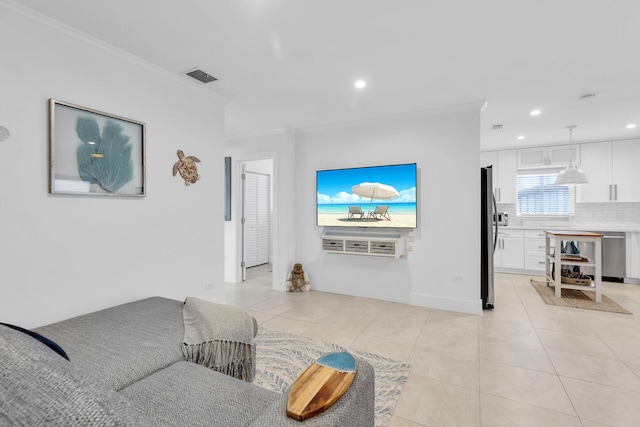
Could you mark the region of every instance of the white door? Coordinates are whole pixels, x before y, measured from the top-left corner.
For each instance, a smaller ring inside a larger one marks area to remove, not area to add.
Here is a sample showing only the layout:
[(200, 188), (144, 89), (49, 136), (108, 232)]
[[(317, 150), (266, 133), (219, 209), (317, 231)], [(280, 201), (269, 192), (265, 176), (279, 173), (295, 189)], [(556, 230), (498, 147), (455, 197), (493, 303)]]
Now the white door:
[(261, 174), (246, 172), (244, 179), (244, 266), (246, 268), (267, 263), (269, 262), (270, 210), (270, 176)]

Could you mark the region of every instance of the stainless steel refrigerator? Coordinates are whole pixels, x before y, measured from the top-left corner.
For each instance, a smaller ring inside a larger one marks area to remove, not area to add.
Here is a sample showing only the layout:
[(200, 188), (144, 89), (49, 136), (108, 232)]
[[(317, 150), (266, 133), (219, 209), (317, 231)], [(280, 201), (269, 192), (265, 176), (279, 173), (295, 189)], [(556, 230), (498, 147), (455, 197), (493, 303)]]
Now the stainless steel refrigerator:
[(498, 235), (498, 225), (494, 215), (498, 212), (493, 192), (493, 188), (492, 177), (493, 177), (492, 166), (481, 167), (481, 291), (482, 305), (483, 309), (494, 309), (494, 253)]

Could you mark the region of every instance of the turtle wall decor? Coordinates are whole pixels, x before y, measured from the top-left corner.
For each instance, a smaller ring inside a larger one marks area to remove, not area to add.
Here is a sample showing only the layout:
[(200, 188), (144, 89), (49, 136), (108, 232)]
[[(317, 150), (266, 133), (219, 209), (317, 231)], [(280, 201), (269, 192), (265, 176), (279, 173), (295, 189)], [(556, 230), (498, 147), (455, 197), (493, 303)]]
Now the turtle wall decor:
[(201, 162), (197, 157), (193, 156), (185, 156), (183, 150), (178, 150), (177, 154), (179, 161), (174, 164), (173, 169), (173, 177), (179, 172), (181, 176), (185, 181), (185, 185), (188, 186), (197, 182), (201, 178), (198, 174), (196, 162), (197, 163)]

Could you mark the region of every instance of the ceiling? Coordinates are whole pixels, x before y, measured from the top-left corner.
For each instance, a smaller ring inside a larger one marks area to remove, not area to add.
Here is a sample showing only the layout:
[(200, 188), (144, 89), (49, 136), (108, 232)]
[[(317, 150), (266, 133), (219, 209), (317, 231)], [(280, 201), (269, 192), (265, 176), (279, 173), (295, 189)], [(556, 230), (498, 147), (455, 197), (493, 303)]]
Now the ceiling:
[[(567, 125), (579, 125), (573, 132), (573, 142), (640, 138), (640, 0), (543, 0), (523, 2), (510, 0), (160, 0), (19, 0), (19, 3), (176, 74), (199, 68), (220, 80), (201, 86), (227, 97), (226, 128), (227, 135), (289, 127), (304, 129), (477, 102), (488, 101), (482, 116), (481, 142), (483, 149), (511, 148), (568, 142)], [(364, 79), (368, 86), (359, 90), (354, 87), (356, 79)], [(597, 95), (585, 101), (578, 98), (587, 92)], [(543, 112), (535, 118), (528, 113), (535, 108)], [(634, 129), (624, 128), (629, 122), (639, 125)], [(503, 125), (501, 130), (490, 130), (497, 123)]]

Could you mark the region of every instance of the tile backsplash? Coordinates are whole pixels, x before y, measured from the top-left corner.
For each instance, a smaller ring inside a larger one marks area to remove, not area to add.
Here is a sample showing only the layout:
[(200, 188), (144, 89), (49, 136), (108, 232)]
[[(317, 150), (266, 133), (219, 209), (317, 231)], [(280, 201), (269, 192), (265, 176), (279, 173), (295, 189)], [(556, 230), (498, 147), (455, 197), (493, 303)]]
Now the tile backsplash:
[(509, 212), (509, 225), (541, 227), (548, 226), (583, 226), (591, 228), (604, 227), (640, 229), (640, 203), (575, 203), (575, 216), (568, 218), (517, 217), (517, 204), (498, 204), (498, 212)]

